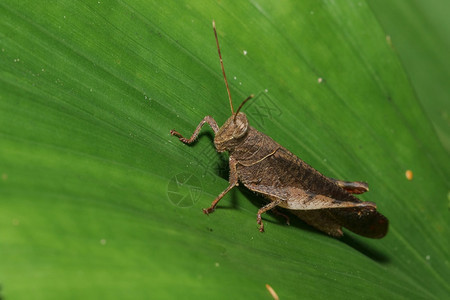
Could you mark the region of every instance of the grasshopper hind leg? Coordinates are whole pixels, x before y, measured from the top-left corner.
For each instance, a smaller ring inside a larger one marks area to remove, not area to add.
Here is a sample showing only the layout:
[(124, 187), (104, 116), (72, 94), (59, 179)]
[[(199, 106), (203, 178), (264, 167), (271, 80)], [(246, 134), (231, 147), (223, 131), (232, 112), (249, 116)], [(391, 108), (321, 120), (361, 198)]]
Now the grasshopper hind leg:
[(339, 180), (332, 178), (328, 178), (340, 187), (347, 191), (348, 193), (355, 194), (361, 194), (370, 190), (367, 183), (365, 182), (356, 181), (352, 182), (353, 181), (347, 181)]
[(291, 212), (294, 214), (306, 223), (327, 234), (334, 237), (342, 237), (343, 233), (340, 225), (330, 214), (327, 210), (297, 210)]
[(291, 211), (293, 213), (305, 222), (319, 230), (328, 234), (334, 237), (339, 237), (343, 236), (342, 227), (362, 236), (379, 239), (385, 236), (388, 230), (389, 224), (388, 219), (376, 211), (375, 207), (368, 206), (366, 207), (357, 207), (339, 208), (319, 210), (303, 210)]

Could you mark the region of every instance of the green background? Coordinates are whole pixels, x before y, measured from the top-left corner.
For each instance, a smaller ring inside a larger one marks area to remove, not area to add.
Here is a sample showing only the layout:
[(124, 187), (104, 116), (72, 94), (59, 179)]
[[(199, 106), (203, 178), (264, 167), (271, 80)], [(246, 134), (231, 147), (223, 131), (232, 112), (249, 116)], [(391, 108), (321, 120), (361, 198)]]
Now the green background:
[[(4, 0), (0, 5), (0, 295), (6, 299), (191, 298), (236, 298), (271, 299), (264, 285), (269, 283), (282, 299), (315, 298), (413, 298), (442, 299), (449, 295), (449, 149), (449, 66), (450, 22), (444, 13), (450, 9), (445, 1), (289, 1), (173, 1), (72, 1), (44, 2)], [(223, 57), (235, 106), (252, 93), (258, 96), (244, 109), (252, 124), (323, 173), (339, 179), (368, 181), (371, 190), (359, 198), (377, 203), (379, 210), (391, 220), (390, 232), (383, 240), (371, 240), (346, 232), (344, 239), (333, 239), (294, 219), (288, 227), (281, 218), (269, 213), (264, 216), (266, 231), (263, 235), (257, 231), (256, 212), (265, 200), (240, 187), (228, 194), (209, 217), (200, 212), (227, 186), (227, 156), (214, 152), (211, 129), (204, 128), (197, 143), (189, 148), (168, 134), (171, 128), (189, 136), (204, 115), (212, 115), (220, 125), (231, 116), (210, 21), (216, 19)], [(413, 181), (406, 180), (405, 170), (413, 170)]]

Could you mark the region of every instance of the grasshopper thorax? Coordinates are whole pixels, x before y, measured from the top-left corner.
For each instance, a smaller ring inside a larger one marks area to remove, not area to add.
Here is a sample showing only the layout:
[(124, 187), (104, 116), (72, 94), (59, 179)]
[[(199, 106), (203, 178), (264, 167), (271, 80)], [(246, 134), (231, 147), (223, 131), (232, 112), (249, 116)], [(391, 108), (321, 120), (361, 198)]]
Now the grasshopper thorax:
[(216, 148), (218, 152), (229, 151), (231, 150), (244, 139), (247, 133), (249, 128), (248, 119), (244, 113), (238, 112), (237, 115), (235, 114), (232, 115), (219, 130), (216, 134), (214, 139), (214, 143)]

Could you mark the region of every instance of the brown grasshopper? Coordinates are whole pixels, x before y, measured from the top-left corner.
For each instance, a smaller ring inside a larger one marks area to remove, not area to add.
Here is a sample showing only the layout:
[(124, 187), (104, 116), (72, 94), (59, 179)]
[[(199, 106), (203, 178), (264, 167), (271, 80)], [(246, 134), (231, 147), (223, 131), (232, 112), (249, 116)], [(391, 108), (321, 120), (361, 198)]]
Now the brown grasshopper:
[(219, 201), (234, 187), (241, 183), (249, 189), (267, 197), (271, 202), (258, 210), (257, 219), (260, 231), (264, 232), (264, 226), (261, 218), (262, 214), (278, 206), (288, 209), (305, 222), (322, 231), (332, 236), (339, 237), (343, 235), (342, 226), (360, 235), (371, 238), (381, 238), (386, 235), (388, 228), (388, 219), (377, 211), (375, 203), (367, 201), (363, 202), (351, 194), (363, 193), (369, 190), (367, 183), (337, 180), (323, 175), (266, 135), (251, 127), (245, 114), (239, 111), (242, 107), (253, 95), (244, 100), (235, 113), (224, 68), (214, 21), (213, 28), (222, 70), (232, 114), (220, 129), (213, 117), (206, 116), (199, 124), (189, 139), (184, 138), (181, 134), (174, 130), (170, 131), (171, 135), (176, 135), (184, 144), (190, 144), (195, 141), (203, 125), (208, 122), (215, 134), (214, 141), (215, 148), (219, 152), (229, 151), (229, 186), (214, 200), (209, 208), (202, 210), (206, 214), (213, 212)]

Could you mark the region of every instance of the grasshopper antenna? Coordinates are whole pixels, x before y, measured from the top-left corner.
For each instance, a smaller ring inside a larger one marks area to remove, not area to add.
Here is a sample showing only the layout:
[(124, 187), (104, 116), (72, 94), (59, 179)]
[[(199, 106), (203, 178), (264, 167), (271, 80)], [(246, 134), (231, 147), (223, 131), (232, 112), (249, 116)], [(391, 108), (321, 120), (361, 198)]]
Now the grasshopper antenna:
[(234, 110), (233, 108), (231, 95), (228, 84), (224, 68), (223, 61), (221, 55), (219, 43), (217, 34), (216, 29), (215, 22), (213, 19), (212, 23), (215, 37), (220, 61), (221, 66), (227, 91), (229, 99), (230, 106), (231, 108), (232, 114), (234, 114)]
[(238, 109), (235, 114), (234, 119), (234, 121), (236, 121), (236, 117), (243, 106), (246, 102), (254, 97), (254, 95), (252, 94), (244, 100), (240, 105), (238, 108)]

